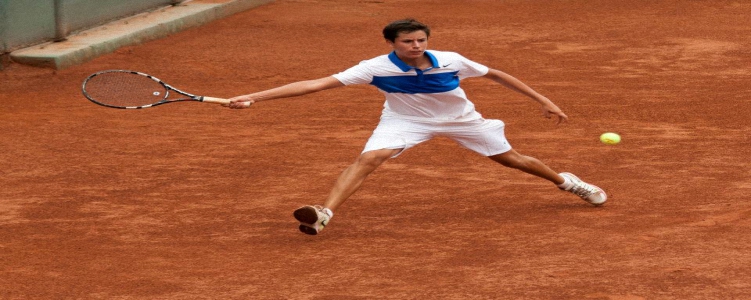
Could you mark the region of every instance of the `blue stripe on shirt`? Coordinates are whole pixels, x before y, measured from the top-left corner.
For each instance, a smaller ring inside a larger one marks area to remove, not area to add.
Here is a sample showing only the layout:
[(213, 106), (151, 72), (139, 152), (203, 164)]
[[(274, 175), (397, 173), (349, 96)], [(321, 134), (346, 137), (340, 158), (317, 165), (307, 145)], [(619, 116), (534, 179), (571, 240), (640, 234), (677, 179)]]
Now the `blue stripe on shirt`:
[(430, 74), (424, 74), (418, 71), (418, 75), (392, 76), (375, 76), (371, 84), (388, 93), (405, 93), (409, 94), (426, 93), (439, 93), (451, 91), (459, 87), (459, 77), (456, 75), (459, 71)]

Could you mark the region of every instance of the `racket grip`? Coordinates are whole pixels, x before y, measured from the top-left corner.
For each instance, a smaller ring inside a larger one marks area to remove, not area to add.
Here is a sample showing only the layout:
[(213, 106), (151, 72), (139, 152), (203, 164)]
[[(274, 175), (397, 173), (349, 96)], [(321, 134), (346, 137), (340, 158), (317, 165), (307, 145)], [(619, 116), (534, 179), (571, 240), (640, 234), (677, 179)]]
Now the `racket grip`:
[(205, 97), (201, 97), (201, 101), (204, 102), (222, 104), (229, 104), (231, 100), (227, 99), (211, 97), (207, 97), (203, 96)]
[[(229, 101), (231, 100), (222, 98), (208, 97), (204, 96), (201, 101), (204, 102), (220, 104), (228, 104), (231, 102)], [(245, 107), (249, 107), (252, 103), (247, 101)]]

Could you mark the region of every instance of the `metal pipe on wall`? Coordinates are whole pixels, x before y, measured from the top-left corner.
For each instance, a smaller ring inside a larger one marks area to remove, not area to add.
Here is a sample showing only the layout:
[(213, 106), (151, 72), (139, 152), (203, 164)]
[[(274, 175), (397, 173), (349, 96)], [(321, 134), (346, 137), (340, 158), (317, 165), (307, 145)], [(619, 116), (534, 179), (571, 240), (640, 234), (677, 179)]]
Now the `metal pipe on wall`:
[(64, 16), (64, 12), (63, 5), (64, 0), (54, 0), (54, 7), (55, 29), (55, 36), (54, 41), (57, 42), (65, 41), (69, 32), (69, 28), (68, 23)]

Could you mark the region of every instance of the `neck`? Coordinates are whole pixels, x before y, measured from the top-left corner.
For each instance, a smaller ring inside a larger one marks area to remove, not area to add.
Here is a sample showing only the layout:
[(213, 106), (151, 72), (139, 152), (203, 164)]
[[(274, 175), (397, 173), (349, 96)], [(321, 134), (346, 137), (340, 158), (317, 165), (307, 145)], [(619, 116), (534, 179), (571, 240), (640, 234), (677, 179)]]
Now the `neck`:
[(418, 58), (405, 58), (397, 55), (397, 56), (401, 61), (410, 66), (415, 68), (422, 69), (428, 68), (433, 65), (432, 64), (430, 60), (427, 56), (428, 55), (424, 54)]

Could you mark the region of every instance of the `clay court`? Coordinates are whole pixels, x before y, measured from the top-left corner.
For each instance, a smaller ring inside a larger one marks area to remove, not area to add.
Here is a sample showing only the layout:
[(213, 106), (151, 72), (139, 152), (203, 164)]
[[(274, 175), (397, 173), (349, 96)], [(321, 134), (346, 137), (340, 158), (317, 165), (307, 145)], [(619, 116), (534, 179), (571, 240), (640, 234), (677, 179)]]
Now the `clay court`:
[[(751, 170), (748, 165), (751, 154), (751, 4), (744, 1), (702, 0), (534, 1), (281, 0), (154, 41), (121, 49), (86, 63), (59, 71), (12, 64), (0, 72), (0, 299), (751, 299)], [(485, 78), (466, 79), (461, 84), (484, 117), (505, 120), (507, 138), (518, 151), (538, 158), (556, 170), (571, 172), (605, 189), (611, 198), (603, 208), (592, 206), (542, 180), (498, 165), (446, 139), (436, 139), (410, 150), (376, 170), (318, 237), (300, 234), (291, 211), (304, 204), (321, 204), (340, 172), (356, 158), (378, 121), (384, 98), (373, 86), (351, 86), (301, 97), (259, 103), (247, 110), (232, 110), (206, 103), (178, 103), (140, 110), (116, 110), (95, 105), (81, 96), (81, 83), (89, 74), (106, 69), (130, 69), (152, 74), (179, 88), (198, 94), (229, 98), (295, 81), (327, 76), (390, 50), (380, 35), (384, 24), (410, 15), (432, 26), (430, 48), (458, 52), (471, 59), (515, 76), (558, 104), (571, 119), (561, 126), (539, 115), (538, 104)], [(610, 131), (620, 133), (624, 141), (613, 147), (600, 143), (599, 134)]]

